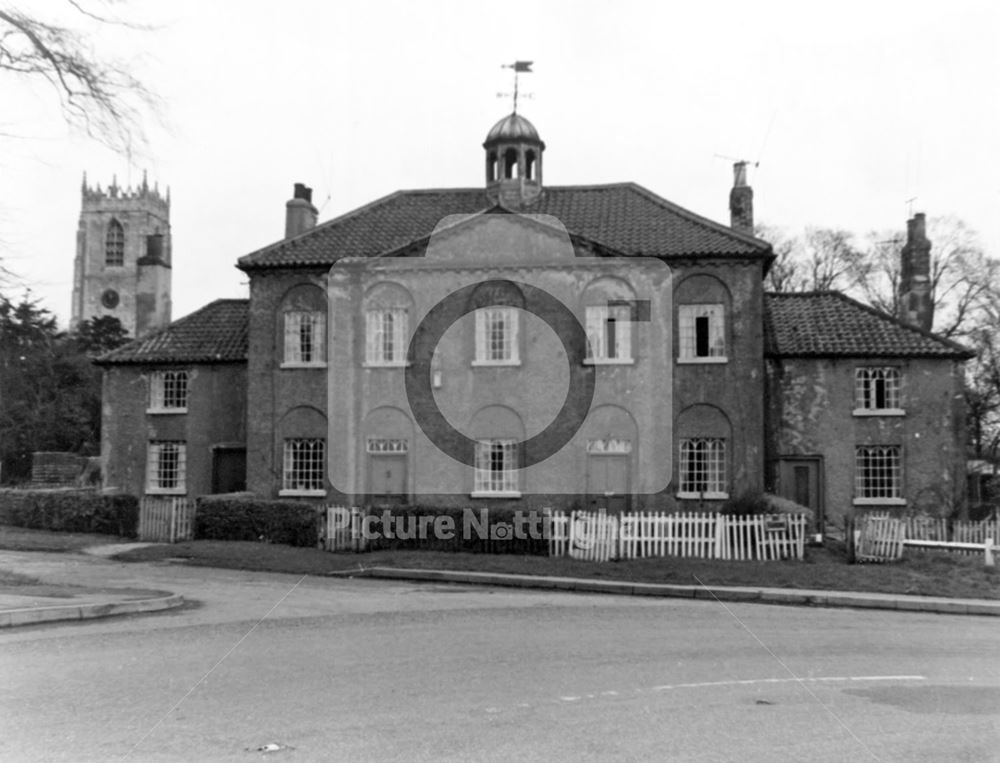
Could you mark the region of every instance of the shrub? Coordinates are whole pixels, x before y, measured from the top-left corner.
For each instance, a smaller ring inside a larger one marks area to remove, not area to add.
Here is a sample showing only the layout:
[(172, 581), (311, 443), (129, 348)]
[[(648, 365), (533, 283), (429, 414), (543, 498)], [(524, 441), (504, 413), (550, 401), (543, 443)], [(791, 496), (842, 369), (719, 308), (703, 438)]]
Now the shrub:
[(312, 547), (318, 545), (320, 524), (323, 509), (312, 504), (301, 502), (261, 499), (244, 494), (221, 496), (204, 496), (197, 499), (194, 534), (196, 539), (217, 540), (258, 541), (304, 547)]
[(139, 513), (139, 502), (135, 496), (120, 494), (103, 494), (93, 491), (63, 489), (59, 490), (0, 490), (0, 523), (35, 529), (66, 532), (99, 533), (133, 538), (137, 536)]
[(771, 513), (771, 508), (763, 493), (747, 492), (727, 500), (720, 509), (720, 513), (737, 516), (756, 516)]
[[(515, 554), (548, 555), (547, 530), (543, 527), (541, 511), (507, 508), (446, 508), (419, 506), (391, 507), (367, 507), (365, 530), (371, 536), (366, 542), (367, 550), (407, 549), (499, 554)], [(444, 533), (435, 533), (435, 519)]]

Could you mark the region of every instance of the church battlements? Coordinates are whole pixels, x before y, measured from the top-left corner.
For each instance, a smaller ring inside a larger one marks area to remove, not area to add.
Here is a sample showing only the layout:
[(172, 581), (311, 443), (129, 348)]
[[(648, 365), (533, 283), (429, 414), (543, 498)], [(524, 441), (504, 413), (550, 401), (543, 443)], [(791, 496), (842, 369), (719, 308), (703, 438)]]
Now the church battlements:
[(104, 190), (99, 183), (91, 187), (84, 172), (81, 188), (82, 204), (83, 210), (108, 209), (124, 210), (139, 209), (145, 210), (158, 209), (165, 217), (169, 215), (170, 199), (170, 191), (168, 186), (164, 194), (161, 194), (157, 183), (149, 185), (145, 170), (141, 183), (134, 188), (130, 185), (126, 187), (118, 186), (117, 176), (113, 174), (112, 183)]

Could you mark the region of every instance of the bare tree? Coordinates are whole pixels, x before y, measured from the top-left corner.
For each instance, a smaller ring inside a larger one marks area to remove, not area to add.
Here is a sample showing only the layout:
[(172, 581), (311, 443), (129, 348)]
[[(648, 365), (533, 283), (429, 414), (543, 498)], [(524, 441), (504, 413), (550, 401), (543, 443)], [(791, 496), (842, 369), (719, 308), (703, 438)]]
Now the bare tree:
[(765, 278), (765, 287), (768, 291), (783, 292), (792, 292), (800, 289), (801, 269), (796, 258), (796, 240), (788, 236), (784, 229), (774, 226), (759, 223), (755, 226), (754, 233), (755, 237), (771, 243), (775, 257)]
[[(129, 153), (145, 144), (146, 136), (142, 121), (143, 113), (159, 114), (159, 101), (129, 69), (126, 63), (100, 55), (88, 45), (82, 32), (32, 16), (13, 8), (0, 8), (0, 72), (28, 78), (46, 80), (59, 96), (63, 114), (68, 123), (119, 153)], [(140, 25), (93, 11), (84, 4), (84, 0), (66, 0), (81, 21), (131, 29), (148, 29)]]
[(776, 258), (772, 264), (765, 283), (768, 290), (782, 292), (805, 291), (821, 291), (852, 288), (865, 277), (867, 266), (864, 253), (855, 246), (853, 234), (845, 230), (814, 227), (807, 228), (802, 236), (790, 237), (781, 228), (765, 225), (758, 225), (754, 235), (772, 243)]

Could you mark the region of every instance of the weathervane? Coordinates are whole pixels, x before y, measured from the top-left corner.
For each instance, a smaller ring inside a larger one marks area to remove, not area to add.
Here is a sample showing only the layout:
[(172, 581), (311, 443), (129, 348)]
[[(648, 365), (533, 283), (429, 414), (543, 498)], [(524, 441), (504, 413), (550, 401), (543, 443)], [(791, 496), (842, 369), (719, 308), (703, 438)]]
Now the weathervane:
[[(518, 73), (533, 73), (531, 68), (533, 61), (516, 61), (512, 64), (506, 64), (501, 66), (501, 68), (508, 68), (514, 70), (514, 86), (513, 93), (509, 93), (501, 92), (496, 94), (498, 98), (512, 96), (513, 100), (513, 113), (517, 113), (517, 105), (519, 96), (518, 83)], [(522, 96), (525, 98), (531, 98), (533, 94), (527, 93)]]

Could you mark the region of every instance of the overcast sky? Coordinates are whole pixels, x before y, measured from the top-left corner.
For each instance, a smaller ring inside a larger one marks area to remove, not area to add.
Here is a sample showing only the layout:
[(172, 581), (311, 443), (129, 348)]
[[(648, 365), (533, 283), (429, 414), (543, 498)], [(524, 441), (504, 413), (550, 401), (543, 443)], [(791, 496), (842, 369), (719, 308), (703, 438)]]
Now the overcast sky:
[[(477, 187), (484, 182), (481, 143), (491, 125), (511, 108), (497, 93), (511, 89), (511, 73), (499, 66), (520, 59), (536, 61), (521, 86), (535, 95), (520, 106), (546, 142), (544, 178), (553, 185), (634, 181), (697, 213), (727, 223), (732, 160), (717, 155), (761, 162), (751, 175), (757, 221), (796, 230), (811, 224), (855, 230), (904, 229), (909, 200), (929, 215), (956, 214), (978, 230), (989, 254), (1000, 256), (1000, 13), (991, 2), (882, 3), (795, 3), (538, 2), (216, 2), (131, 2), (122, 8), (128, 19), (154, 25), (155, 31), (103, 30), (92, 37), (95, 50), (134, 62), (134, 72), (164, 100), (165, 126), (150, 125), (151, 149), (132, 163), (67, 129), (50, 90), (0, 76), (0, 193), (0, 257), (64, 324), (68, 323), (82, 174), (106, 187), (115, 173), (121, 186), (141, 181), (143, 170), (172, 193), (174, 319), (218, 297), (246, 296), (245, 280), (234, 260), (283, 236), (284, 206), (296, 181), (312, 186), (322, 222), (403, 187)], [(47, 17), (85, 26), (56, 0), (20, 4)]]

